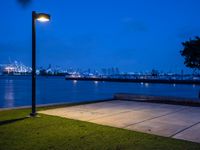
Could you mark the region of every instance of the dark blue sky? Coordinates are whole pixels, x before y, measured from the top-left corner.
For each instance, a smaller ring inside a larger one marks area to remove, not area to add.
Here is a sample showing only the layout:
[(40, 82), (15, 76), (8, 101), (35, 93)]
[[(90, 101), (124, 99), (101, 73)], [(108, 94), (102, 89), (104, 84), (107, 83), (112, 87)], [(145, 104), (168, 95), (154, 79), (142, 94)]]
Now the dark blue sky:
[(187, 70), (183, 64), (183, 60), (179, 52), (182, 48), (181, 42), (189, 39), (189, 38), (200, 34), (200, 13), (199, 8), (200, 4), (200, 0), (169, 0), (165, 1), (159, 0), (103, 0), (99, 1), (89, 0), (75, 0), (71, 1), (65, 0), (32, 0), (32, 3), (26, 7), (23, 7), (17, 3), (17, 0), (2, 0), (0, 3), (0, 12), (1, 16), (0, 27), (0, 63), (8, 63), (9, 57), (13, 60), (19, 60), (27, 65), (31, 65), (31, 11), (35, 10), (39, 12), (46, 12), (51, 14), (52, 18), (51, 23), (37, 23), (37, 50), (38, 66), (59, 65), (66, 68), (71, 67), (87, 69), (88, 68), (94, 68), (98, 69), (108, 67), (118, 67), (123, 71), (147, 71), (153, 68), (165, 71), (173, 71), (180, 72), (181, 69)]

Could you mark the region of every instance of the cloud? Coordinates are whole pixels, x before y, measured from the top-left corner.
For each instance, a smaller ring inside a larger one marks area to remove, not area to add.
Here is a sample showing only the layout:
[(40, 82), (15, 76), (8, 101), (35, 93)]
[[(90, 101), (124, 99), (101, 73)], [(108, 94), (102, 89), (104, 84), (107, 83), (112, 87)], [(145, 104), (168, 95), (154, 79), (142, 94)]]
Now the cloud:
[(200, 36), (200, 28), (198, 27), (186, 27), (179, 29), (178, 37), (182, 39), (186, 39), (191, 38), (195, 36)]
[(148, 30), (148, 28), (145, 23), (141, 21), (137, 21), (130, 17), (125, 17), (127, 18), (123, 18), (122, 22), (124, 23), (124, 27), (126, 31), (131, 32), (147, 32)]
[(31, 0), (17, 0), (17, 1), (22, 7), (26, 7), (33, 1)]

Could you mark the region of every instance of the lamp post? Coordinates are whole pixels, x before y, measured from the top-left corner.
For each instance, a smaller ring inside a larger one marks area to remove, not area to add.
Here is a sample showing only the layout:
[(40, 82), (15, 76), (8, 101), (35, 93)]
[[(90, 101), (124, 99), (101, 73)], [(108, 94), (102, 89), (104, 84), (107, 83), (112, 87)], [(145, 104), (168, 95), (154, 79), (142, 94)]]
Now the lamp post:
[(50, 16), (49, 14), (41, 13), (36, 13), (34, 10), (32, 13), (32, 111), (29, 115), (33, 117), (37, 115), (36, 110), (36, 21), (45, 22), (50, 21)]

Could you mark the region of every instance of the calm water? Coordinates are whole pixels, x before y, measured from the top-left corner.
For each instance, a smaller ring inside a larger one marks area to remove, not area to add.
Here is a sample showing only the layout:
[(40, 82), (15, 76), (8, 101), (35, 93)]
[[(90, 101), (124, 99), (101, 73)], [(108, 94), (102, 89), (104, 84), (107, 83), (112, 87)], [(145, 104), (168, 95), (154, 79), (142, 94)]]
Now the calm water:
[[(123, 92), (127, 93), (144, 94), (164, 96), (171, 96), (189, 98), (197, 98), (198, 92), (200, 86), (195, 85), (161, 84), (124, 83), (104, 82), (82, 81), (74, 82), (76, 81), (67, 81), (62, 77), (38, 77), (37, 82), (37, 104), (61, 103), (66, 102), (76, 102), (112, 98), (114, 93), (123, 93)], [(31, 104), (31, 77), (15, 76), (0, 76), (0, 108), (4, 107), (25, 106)]]

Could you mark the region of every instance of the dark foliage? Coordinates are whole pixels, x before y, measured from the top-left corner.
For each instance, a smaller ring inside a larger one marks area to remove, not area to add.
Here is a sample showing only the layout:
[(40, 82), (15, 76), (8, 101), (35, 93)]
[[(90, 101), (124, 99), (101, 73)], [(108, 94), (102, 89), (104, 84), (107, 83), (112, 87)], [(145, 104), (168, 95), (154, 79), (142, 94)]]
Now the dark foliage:
[(184, 47), (184, 48), (181, 52), (180, 50), (181, 55), (185, 58), (184, 65), (185, 63), (186, 67), (188, 67), (196, 70), (196, 69), (200, 70), (200, 37), (195, 37), (195, 39), (191, 39), (188, 41), (182, 43), (182, 44)]

